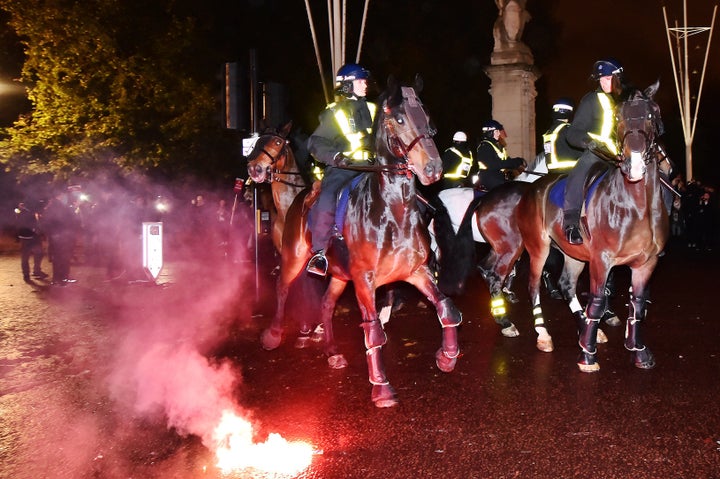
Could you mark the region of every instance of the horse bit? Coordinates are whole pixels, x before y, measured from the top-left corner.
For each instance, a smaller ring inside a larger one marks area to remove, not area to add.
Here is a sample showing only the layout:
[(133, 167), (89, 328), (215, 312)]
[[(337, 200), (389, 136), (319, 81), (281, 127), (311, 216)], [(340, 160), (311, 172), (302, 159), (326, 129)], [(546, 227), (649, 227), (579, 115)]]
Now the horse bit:
[(271, 140), (276, 138), (283, 142), (283, 146), (279, 153), (277, 158), (273, 157), (264, 147), (259, 148), (260, 152), (267, 156), (270, 160), (270, 165), (267, 169), (269, 181), (270, 183), (277, 182), (294, 187), (305, 187), (305, 184), (297, 184), (281, 178), (278, 175), (290, 175), (299, 176), (302, 174), (298, 171), (283, 171), (276, 168), (270, 168), (273, 166), (284, 157), (287, 158), (289, 145), (289, 141), (288, 140), (278, 136), (271, 136)]

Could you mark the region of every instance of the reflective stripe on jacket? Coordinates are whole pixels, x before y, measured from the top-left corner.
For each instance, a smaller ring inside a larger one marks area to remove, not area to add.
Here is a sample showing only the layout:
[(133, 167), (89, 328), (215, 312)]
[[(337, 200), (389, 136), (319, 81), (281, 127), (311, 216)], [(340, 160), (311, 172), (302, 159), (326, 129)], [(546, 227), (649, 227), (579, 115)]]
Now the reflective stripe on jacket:
[(456, 155), (460, 159), (460, 163), (454, 171), (445, 173), (443, 177), (450, 179), (462, 179), (467, 178), (469, 172), (472, 166), (473, 161), (473, 157), (471, 152), (467, 152), (469, 156), (465, 156), (456, 147), (451, 147), (446, 151), (450, 151)]
[(570, 125), (567, 123), (560, 123), (549, 133), (543, 134), (544, 150), (546, 157), (546, 165), (548, 170), (563, 169), (568, 169), (573, 167), (576, 163), (578, 159), (570, 159), (566, 158), (560, 159), (557, 152), (557, 140), (562, 129)]
[(614, 107), (610, 96), (603, 92), (597, 92), (597, 96), (603, 111), (603, 119), (601, 129), (599, 133), (588, 132), (588, 135), (594, 140), (602, 144), (613, 154), (617, 154), (617, 146), (613, 136), (615, 125)]
[[(354, 123), (354, 119), (348, 117), (344, 110), (338, 108), (334, 112), (335, 119), (343, 135), (349, 143), (350, 147), (348, 151), (342, 153), (347, 157), (356, 160), (366, 160), (370, 158), (372, 154), (363, 148), (363, 138), (372, 134), (371, 127), (359, 130), (357, 130)], [(377, 108), (377, 106), (373, 103), (367, 101), (367, 105), (370, 112), (371, 120), (374, 120)]]

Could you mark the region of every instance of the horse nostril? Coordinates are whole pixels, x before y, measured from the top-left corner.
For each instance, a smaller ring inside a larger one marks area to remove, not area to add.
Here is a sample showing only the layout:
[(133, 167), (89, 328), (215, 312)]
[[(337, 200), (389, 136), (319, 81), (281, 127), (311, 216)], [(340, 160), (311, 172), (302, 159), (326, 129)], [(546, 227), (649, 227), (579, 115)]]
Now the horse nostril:
[(432, 178), (439, 177), (442, 172), (442, 171), (441, 167), (436, 167), (430, 164), (428, 164), (424, 169), (426, 176)]

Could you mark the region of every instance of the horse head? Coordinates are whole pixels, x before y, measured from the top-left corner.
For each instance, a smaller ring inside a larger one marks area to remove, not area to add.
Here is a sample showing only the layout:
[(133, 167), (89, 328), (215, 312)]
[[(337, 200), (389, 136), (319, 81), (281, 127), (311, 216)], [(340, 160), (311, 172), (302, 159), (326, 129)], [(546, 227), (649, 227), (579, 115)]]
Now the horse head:
[(253, 181), (259, 183), (271, 181), (272, 170), (282, 170), (289, 153), (289, 141), (287, 137), (293, 123), (289, 122), (279, 131), (268, 131), (258, 137), (252, 150), (247, 158), (248, 162), (248, 172)]
[(634, 90), (619, 106), (617, 110), (618, 123), (617, 132), (621, 147), (620, 158), (621, 162), (620, 169), (630, 182), (640, 181), (646, 173), (648, 163), (657, 157), (657, 151), (656, 138), (663, 133), (663, 128), (659, 106), (654, 102), (653, 98), (659, 87), (659, 81), (657, 81), (644, 91)]
[(433, 139), (436, 130), (431, 126), (430, 119), (417, 95), (421, 88), (421, 79), (416, 77), (415, 87), (402, 86), (391, 77), (388, 81), (388, 88), (386, 92), (381, 98), (381, 115), (378, 115), (376, 128), (377, 136), (377, 154), (380, 162), (388, 163), (394, 159), (400, 165), (416, 175), (419, 181), (424, 185), (434, 183), (440, 179), (442, 172), (442, 160)]

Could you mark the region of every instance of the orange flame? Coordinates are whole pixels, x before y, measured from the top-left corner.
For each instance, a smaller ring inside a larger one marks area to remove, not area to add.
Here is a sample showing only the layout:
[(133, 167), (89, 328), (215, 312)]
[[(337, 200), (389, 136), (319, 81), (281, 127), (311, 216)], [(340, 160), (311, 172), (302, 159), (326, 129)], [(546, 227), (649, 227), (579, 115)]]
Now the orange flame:
[(276, 433), (271, 433), (265, 443), (253, 443), (253, 432), (251, 423), (230, 411), (226, 410), (223, 414), (220, 422), (214, 431), (213, 438), (217, 446), (216, 450), (217, 466), (223, 473), (227, 474), (231, 472), (250, 468), (276, 475), (296, 476), (307, 468), (312, 461), (313, 449), (310, 444), (303, 442), (289, 442)]

